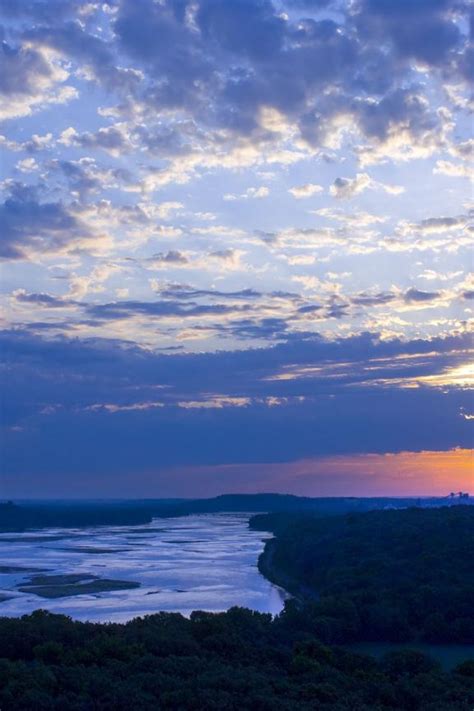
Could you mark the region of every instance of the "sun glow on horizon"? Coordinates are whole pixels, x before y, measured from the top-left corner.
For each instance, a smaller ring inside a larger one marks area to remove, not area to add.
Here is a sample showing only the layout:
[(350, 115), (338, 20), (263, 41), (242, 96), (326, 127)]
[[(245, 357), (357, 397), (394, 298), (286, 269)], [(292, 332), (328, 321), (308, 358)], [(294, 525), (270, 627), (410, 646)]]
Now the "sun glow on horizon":
[(210, 497), (221, 494), (273, 492), (277, 493), (319, 497), (420, 497), (427, 496), (446, 497), (453, 491), (466, 491), (474, 495), (474, 449), (464, 448), (454, 448), (446, 451), (427, 450), (326, 456), (283, 462), (221, 464), (205, 466), (174, 467), (146, 473), (142, 482), (137, 476), (134, 486), (148, 490), (153, 481), (158, 490), (165, 487), (171, 497), (186, 483), (189, 497)]

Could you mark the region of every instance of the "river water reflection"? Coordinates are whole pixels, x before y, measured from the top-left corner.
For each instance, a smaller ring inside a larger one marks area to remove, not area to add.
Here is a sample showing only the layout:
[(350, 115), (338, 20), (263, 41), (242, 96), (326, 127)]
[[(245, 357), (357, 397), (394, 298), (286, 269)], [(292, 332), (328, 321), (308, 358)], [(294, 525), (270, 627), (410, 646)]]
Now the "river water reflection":
[[(248, 529), (249, 514), (222, 514), (199, 515), (170, 519), (155, 519), (151, 524), (134, 527), (102, 527), (82, 529), (51, 529), (15, 534), (0, 534), (0, 615), (17, 616), (41, 608), (83, 620), (123, 622), (137, 616), (162, 611), (176, 611), (187, 615), (194, 610), (221, 611), (236, 605), (274, 614), (282, 610), (285, 593), (270, 583), (257, 570), (257, 560), (268, 534)], [(44, 598), (30, 592), (18, 591), (34, 575), (80, 575), (140, 583), (140, 587), (134, 589), (51, 598)]]

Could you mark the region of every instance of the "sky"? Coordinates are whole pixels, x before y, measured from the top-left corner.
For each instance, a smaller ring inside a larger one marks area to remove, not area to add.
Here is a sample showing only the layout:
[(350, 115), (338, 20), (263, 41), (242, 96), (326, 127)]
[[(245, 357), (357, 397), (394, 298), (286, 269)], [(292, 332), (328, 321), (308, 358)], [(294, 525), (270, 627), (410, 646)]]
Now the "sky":
[(469, 39), (469, 3), (464, 0), (55, 0), (0, 0), (0, 189), (2, 409), (0, 497), (192, 497), (234, 492), (276, 491), (317, 496), (441, 495), (473, 488), (472, 262), (472, 101), (469, 91), (474, 55)]

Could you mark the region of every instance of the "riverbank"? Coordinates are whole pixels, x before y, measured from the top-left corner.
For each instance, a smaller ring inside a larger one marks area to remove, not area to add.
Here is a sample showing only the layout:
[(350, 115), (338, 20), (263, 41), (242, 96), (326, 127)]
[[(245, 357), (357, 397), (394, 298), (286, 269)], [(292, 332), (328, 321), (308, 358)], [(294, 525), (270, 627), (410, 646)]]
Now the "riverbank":
[(261, 515), (250, 520), (249, 524), (253, 529), (271, 531), (275, 537), (267, 542), (258, 562), (260, 572), (271, 581), (290, 592), (299, 606), (307, 608), (304, 614), (326, 643), (378, 642), (397, 643), (474, 644), (474, 567), (472, 563), (474, 552), (474, 508), (458, 506), (453, 508), (392, 510), (328, 517), (289, 514)]
[(315, 601), (319, 599), (319, 594), (304, 584), (286, 574), (275, 566), (273, 560), (277, 543), (275, 539), (271, 539), (266, 542), (263, 550), (258, 559), (258, 569), (261, 574), (272, 583), (286, 591), (297, 601), (301, 604), (308, 600)]

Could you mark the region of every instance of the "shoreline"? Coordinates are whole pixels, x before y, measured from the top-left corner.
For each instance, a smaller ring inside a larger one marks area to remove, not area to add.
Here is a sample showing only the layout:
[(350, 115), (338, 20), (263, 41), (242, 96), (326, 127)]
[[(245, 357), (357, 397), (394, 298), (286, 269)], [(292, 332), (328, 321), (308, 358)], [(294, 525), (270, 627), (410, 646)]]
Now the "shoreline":
[(319, 595), (278, 570), (273, 563), (273, 556), (276, 539), (275, 537), (266, 541), (263, 552), (259, 555), (257, 566), (259, 571), (268, 581), (282, 589), (298, 602), (302, 604), (307, 601), (315, 601), (319, 600)]

